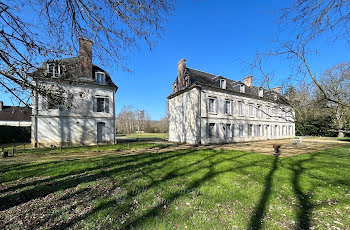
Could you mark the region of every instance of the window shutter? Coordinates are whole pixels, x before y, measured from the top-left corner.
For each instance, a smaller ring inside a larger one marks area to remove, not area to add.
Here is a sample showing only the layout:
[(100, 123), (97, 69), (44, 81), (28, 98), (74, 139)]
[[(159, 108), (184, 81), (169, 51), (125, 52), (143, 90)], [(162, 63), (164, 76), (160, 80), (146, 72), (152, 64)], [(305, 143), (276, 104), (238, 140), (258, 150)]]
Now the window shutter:
[(233, 101), (231, 101), (231, 113), (233, 116), (234, 112), (234, 105), (235, 105)]
[(108, 113), (109, 113), (109, 98), (105, 98), (105, 112)]
[(216, 110), (216, 114), (218, 114), (218, 110), (219, 106), (218, 102), (218, 98), (215, 99)]
[(209, 98), (206, 98), (206, 111), (208, 114), (209, 110)]
[(97, 110), (97, 98), (93, 96), (93, 112), (96, 112)]
[(214, 126), (216, 126), (216, 137), (217, 137), (221, 136), (219, 135), (220, 129), (219, 131), (220, 127), (219, 123), (218, 123)]
[(209, 123), (206, 123), (206, 135), (209, 139), (210, 136), (209, 135)]

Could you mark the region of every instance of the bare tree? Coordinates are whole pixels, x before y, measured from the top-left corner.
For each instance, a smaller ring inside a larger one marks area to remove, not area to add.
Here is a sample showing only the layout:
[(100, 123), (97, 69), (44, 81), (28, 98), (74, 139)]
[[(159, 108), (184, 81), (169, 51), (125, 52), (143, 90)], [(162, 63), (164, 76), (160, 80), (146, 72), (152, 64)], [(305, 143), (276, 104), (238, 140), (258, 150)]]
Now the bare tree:
[(350, 0), (295, 0), (291, 6), (283, 9), (280, 12), (280, 18), (283, 25), (289, 28), (291, 27), (296, 29), (299, 36), (306, 38), (308, 40), (313, 39), (327, 32), (330, 32), (332, 40), (340, 38), (344, 38), (349, 41), (350, 4)]
[(45, 94), (45, 89), (37, 89), (28, 76), (28, 73), (35, 71), (39, 63), (49, 59), (58, 59), (64, 57), (71, 56), (73, 52), (78, 50), (76, 43), (78, 37), (83, 37), (92, 40), (94, 44), (94, 54), (103, 65), (112, 64), (127, 71), (131, 71), (127, 66), (127, 54), (135, 52), (138, 48), (140, 43), (145, 43), (151, 50), (154, 46), (156, 41), (161, 37), (167, 16), (174, 11), (174, 0), (155, 1), (151, 0), (127, 1), (107, 0), (101, 1), (91, 0), (12, 0), (0, 3), (0, 85), (2, 89), (14, 95), (21, 103), (28, 104), (23, 98), (21, 92), (26, 89), (34, 89), (41, 93)]

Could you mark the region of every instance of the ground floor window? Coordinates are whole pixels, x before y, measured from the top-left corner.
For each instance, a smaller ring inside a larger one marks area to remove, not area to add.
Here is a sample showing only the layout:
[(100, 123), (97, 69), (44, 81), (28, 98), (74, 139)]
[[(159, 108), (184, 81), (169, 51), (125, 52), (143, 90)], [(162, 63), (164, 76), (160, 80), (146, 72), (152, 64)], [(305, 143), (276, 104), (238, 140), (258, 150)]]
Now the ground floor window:
[(209, 127), (208, 134), (209, 138), (213, 137), (215, 132), (215, 123), (209, 123)]
[(239, 127), (239, 137), (243, 137), (243, 131), (244, 129), (243, 124), (240, 124)]
[(223, 126), (225, 138), (226, 138), (230, 137), (231, 133), (231, 124), (224, 124)]
[(252, 136), (253, 125), (251, 124), (249, 124), (248, 127), (248, 137)]

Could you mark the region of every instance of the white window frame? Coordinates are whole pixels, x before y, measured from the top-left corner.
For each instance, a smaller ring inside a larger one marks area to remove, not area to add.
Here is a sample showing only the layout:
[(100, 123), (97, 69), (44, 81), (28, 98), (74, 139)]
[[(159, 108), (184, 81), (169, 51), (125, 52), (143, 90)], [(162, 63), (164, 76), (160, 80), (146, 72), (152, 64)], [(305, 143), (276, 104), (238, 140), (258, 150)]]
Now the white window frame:
[(231, 100), (227, 99), (225, 99), (224, 106), (224, 111), (225, 115), (232, 115), (232, 104), (233, 104)]
[(238, 115), (240, 116), (244, 116), (244, 114), (243, 101), (238, 101)]
[(240, 86), (240, 93), (245, 93), (245, 86), (246, 85), (242, 84)]
[(220, 88), (225, 89), (227, 88), (226, 79), (220, 79)]
[[(104, 72), (95, 72), (95, 79), (97, 84), (106, 84), (106, 76)], [(101, 80), (100, 78), (99, 80), (98, 76), (102, 76)]]
[(249, 114), (249, 117), (254, 117), (254, 108), (253, 104), (248, 104), (248, 108), (249, 112), (248, 110)]
[[(47, 72), (53, 74), (51, 75), (55, 77), (60, 75), (60, 65), (55, 63), (50, 62), (52, 63), (47, 63)], [(54, 66), (53, 67), (53, 72), (50, 72), (50, 65)], [(57, 74), (56, 71), (56, 66), (57, 68)]]
[[(212, 114), (216, 114), (216, 110), (217, 102), (216, 103), (217, 98), (212, 97), (208, 97), (208, 113)], [(211, 107), (211, 101), (213, 102)]]

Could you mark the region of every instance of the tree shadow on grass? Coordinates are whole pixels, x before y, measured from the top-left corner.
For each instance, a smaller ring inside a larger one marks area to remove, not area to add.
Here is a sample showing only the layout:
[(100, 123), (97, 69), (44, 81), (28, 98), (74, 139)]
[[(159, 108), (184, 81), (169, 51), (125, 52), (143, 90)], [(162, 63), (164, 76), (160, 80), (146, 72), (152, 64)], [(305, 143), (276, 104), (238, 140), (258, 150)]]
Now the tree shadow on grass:
[(260, 229), (262, 225), (263, 221), (264, 214), (266, 213), (267, 205), (271, 192), (271, 191), (273, 184), (273, 176), (275, 172), (278, 168), (278, 155), (274, 157), (274, 160), (271, 168), (265, 179), (264, 188), (264, 189), (261, 195), (258, 205), (256, 206), (252, 216), (251, 216), (249, 225), (248, 229)]
[[(249, 164), (245, 164), (239, 165), (237, 161), (240, 158), (250, 154), (251, 153), (242, 153), (229, 158), (222, 158), (218, 160), (214, 158), (224, 153), (211, 150), (209, 150), (215, 152), (214, 153), (206, 157), (174, 169), (166, 173), (165, 175), (158, 179), (151, 176), (147, 175), (147, 171), (152, 171), (153, 167), (149, 168), (149, 170), (142, 170), (142, 175), (147, 178), (151, 178), (151, 181), (148, 185), (131, 189), (127, 193), (125, 198), (129, 206), (120, 211), (118, 218), (122, 218), (124, 214), (134, 209), (132, 202), (134, 198), (141, 194), (146, 193), (164, 183), (168, 183), (172, 181), (202, 170), (206, 170), (207, 172), (197, 179), (190, 181), (184, 188), (174, 191), (166, 193), (164, 197), (142, 214), (129, 219), (122, 225), (122, 229), (129, 229), (142, 224), (146, 219), (162, 214), (164, 210), (164, 205), (169, 206), (181, 197), (197, 189), (206, 182), (221, 174), (255, 166), (261, 163), (261, 161), (250, 162)], [(71, 220), (69, 223), (64, 223), (56, 228), (63, 229), (72, 226), (82, 220), (88, 218), (99, 211), (110, 208), (116, 205), (116, 200), (114, 199), (102, 203), (94, 208), (92, 211), (84, 215)], [(224, 162), (234, 162), (238, 166), (219, 171), (215, 170), (215, 166)], [(179, 172), (182, 170), (187, 170), (184, 172)], [(190, 168), (195, 166), (199, 168)], [(154, 166), (159, 168), (159, 165)], [(166, 167), (166, 164), (162, 166)], [(205, 163), (205, 165), (201, 164)]]
[[(195, 150), (191, 149), (185, 151), (181, 151), (174, 154), (168, 154), (172, 152), (161, 153), (156, 155), (148, 154), (141, 154), (137, 156), (129, 157), (123, 157), (129, 159), (118, 162), (119, 157), (110, 162), (108, 157), (102, 162), (106, 162), (106, 164), (101, 164), (98, 166), (76, 171), (55, 177), (50, 178), (40, 181), (37, 185), (35, 181), (30, 183), (36, 185), (36, 187), (0, 197), (0, 211), (5, 210), (37, 198), (43, 197), (51, 193), (77, 186), (78, 184), (92, 182), (104, 177), (107, 177), (111, 174), (116, 174), (120, 172), (133, 170), (167, 160), (193, 152)], [(85, 173), (81, 174), (82, 170)], [(76, 161), (75, 164), (80, 162)], [(92, 158), (87, 160), (93, 160)]]

